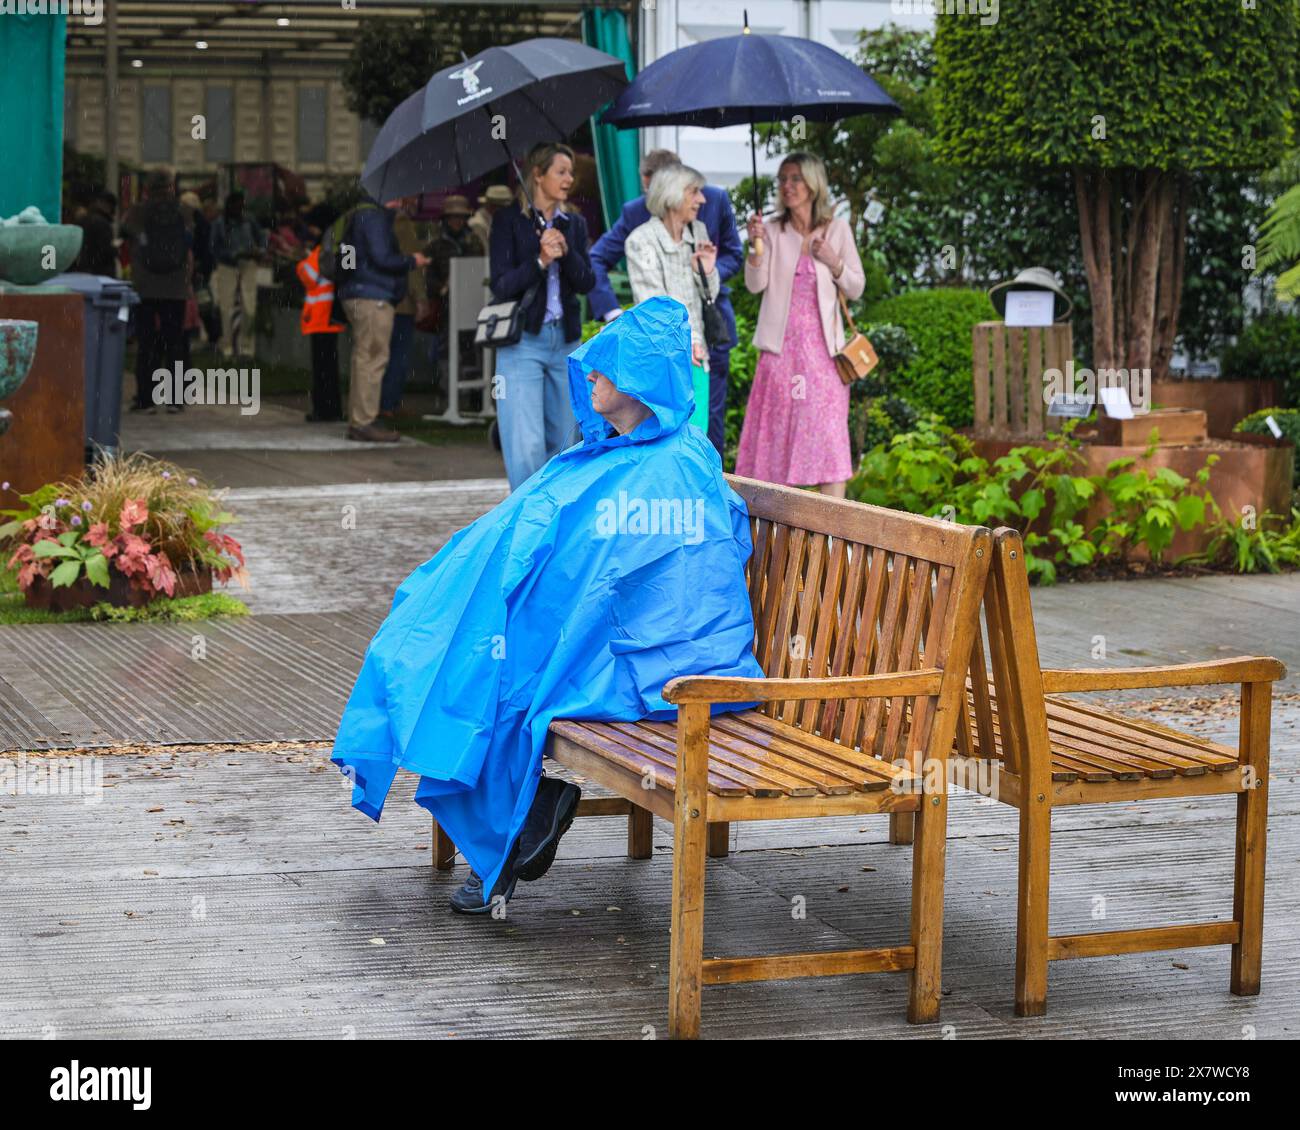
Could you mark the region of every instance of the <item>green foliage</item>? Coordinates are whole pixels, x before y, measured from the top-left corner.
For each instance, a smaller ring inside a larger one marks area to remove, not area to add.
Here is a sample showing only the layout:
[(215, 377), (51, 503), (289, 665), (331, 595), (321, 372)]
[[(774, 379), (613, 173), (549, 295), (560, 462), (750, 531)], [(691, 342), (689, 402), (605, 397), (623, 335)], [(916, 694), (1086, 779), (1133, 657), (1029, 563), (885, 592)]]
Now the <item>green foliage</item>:
[[(1077, 422), (1070, 421), (1043, 446), (1019, 446), (991, 463), (977, 454), (972, 441), (932, 415), (865, 454), (847, 493), (860, 501), (943, 518), (966, 524), (1015, 527), (1023, 536), (1028, 571), (1033, 579), (1052, 584), (1061, 569), (1078, 569), (1106, 561), (1127, 566), (1143, 550), (1159, 563), (1176, 532), (1204, 525), (1209, 512), (1218, 513), (1206, 489), (1213, 455), (1191, 481), (1168, 468), (1149, 469), (1131, 458), (1114, 461), (1103, 475), (1083, 476), (1079, 442), (1072, 437)], [(1102, 513), (1089, 520), (1090, 510)]]
[(903, 328), (915, 350), (914, 357), (889, 375), (890, 391), (903, 397), (923, 413), (936, 413), (953, 428), (971, 424), (973, 416), (972, 367), (972, 328), (976, 323), (996, 317), (985, 292), (951, 287), (927, 291), (913, 291), (885, 299), (868, 309), (866, 322), (888, 322)]
[(731, 349), (726, 409), (724, 425), (724, 467), (729, 471), (734, 469), (736, 453), (758, 359), (758, 351), (753, 344), (754, 319), (736, 309), (737, 345)]
[[(1206, 4), (1201, 0), (1172, 0), (1156, 5), (1104, 0), (1082, 5), (1071, 0), (1002, 3), (996, 23), (985, 23), (975, 15), (941, 18), (936, 23), (937, 119), (944, 152), (957, 162), (983, 166), (1016, 165), (1175, 169), (1265, 167), (1277, 159), (1289, 139), (1298, 49), (1298, 18), (1295, 0), (1261, 3), (1247, 10), (1237, 3)], [(1105, 122), (1105, 139), (1094, 138), (1099, 116)]]
[(1278, 300), (1288, 301), (1300, 297), (1300, 184), (1296, 184), (1284, 192), (1273, 204), (1260, 230), (1258, 242), (1258, 262), (1256, 274), (1265, 274), (1278, 267), (1286, 268), (1275, 279), (1275, 293)]
[(1152, 472), (1140, 466), (1136, 457), (1126, 457), (1111, 461), (1101, 484), (1112, 508), (1098, 528), (1097, 544), (1101, 554), (1127, 562), (1139, 547), (1145, 548), (1158, 563), (1178, 530), (1188, 531), (1205, 523), (1208, 505), (1212, 502), (1205, 490), (1210, 470), (1219, 457), (1212, 454), (1196, 476), (1196, 488), (1186, 477), (1167, 467), (1158, 467)]
[(250, 614), (247, 605), (233, 596), (223, 593), (207, 593), (194, 596), (157, 600), (140, 607), (116, 607), (106, 602), (62, 612), (27, 607), (18, 596), (0, 594), (0, 625), (62, 623), (82, 621), (131, 622), (187, 622), (204, 620), (219, 616), (242, 616)]
[(110, 587), (108, 561), (99, 547), (90, 545), (85, 542), (81, 531), (72, 530), (59, 534), (57, 539), (39, 541), (32, 548), (32, 554), (35, 559), (57, 558), (58, 563), (49, 574), (49, 582), (54, 588), (70, 586), (80, 578), (84, 569), (85, 576), (95, 585), (105, 588)]
[(1225, 378), (1246, 379), (1269, 379), (1277, 381), (1284, 406), (1300, 409), (1300, 317), (1291, 314), (1273, 313), (1261, 317), (1249, 324), (1239, 336), (1235, 344), (1224, 351), (1220, 367)]
[(542, 35), (542, 9), (526, 4), (442, 4), (425, 12), (418, 21), (400, 17), (370, 16), (360, 22), (357, 36), (342, 73), (348, 108), (365, 119), (382, 124), (401, 101), (424, 85), (434, 73), (464, 56), (472, 56), (490, 46), (501, 45), (502, 26), (518, 28), (521, 40)]
[(1300, 509), (1292, 509), (1290, 521), (1268, 512), (1256, 523), (1244, 523), (1240, 515), (1234, 520), (1223, 518), (1212, 527), (1213, 536), (1203, 552), (1179, 558), (1178, 564), (1196, 564), (1232, 570), (1239, 573), (1280, 572), (1284, 569), (1300, 567)]

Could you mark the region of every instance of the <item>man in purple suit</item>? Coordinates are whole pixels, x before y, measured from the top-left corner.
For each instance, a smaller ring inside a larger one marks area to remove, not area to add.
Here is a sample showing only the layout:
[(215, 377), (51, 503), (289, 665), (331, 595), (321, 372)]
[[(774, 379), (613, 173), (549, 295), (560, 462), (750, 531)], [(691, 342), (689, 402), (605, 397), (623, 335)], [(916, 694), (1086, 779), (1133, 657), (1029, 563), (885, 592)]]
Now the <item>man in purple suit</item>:
[[(705, 200), (697, 218), (706, 225), (711, 242), (717, 247), (717, 268), (723, 284), (716, 303), (727, 324), (730, 337), (726, 343), (712, 347), (709, 356), (710, 385), (708, 438), (721, 456), (723, 452), (728, 373), (731, 347), (736, 344), (736, 325), (726, 280), (740, 270), (744, 254), (730, 200), (724, 189), (706, 185), (703, 189)], [(590, 256), (597, 283), (588, 295), (592, 315), (599, 320), (610, 321), (623, 312), (613, 292), (608, 275), (623, 257), (626, 238), (636, 228), (650, 220), (644, 195), (625, 204), (619, 219), (591, 248)], [(651, 178), (660, 168), (681, 162), (676, 153), (660, 148), (645, 155), (640, 167), (643, 190), (647, 189)]]

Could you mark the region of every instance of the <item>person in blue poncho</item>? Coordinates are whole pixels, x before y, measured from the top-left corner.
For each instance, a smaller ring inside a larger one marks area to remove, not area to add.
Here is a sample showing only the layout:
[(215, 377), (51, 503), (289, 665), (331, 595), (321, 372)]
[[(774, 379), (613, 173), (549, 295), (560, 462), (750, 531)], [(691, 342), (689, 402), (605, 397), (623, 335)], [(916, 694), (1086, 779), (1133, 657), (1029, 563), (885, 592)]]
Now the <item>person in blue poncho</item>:
[[(690, 323), (685, 307), (669, 297), (654, 297), (633, 308), (573, 352), (568, 359), (570, 394), (583, 439), (551, 459), (498, 506), (463, 529), (399, 586), (389, 614), (371, 643), (339, 727), (331, 759), (354, 781), (353, 806), (377, 820), (398, 768), (421, 775), (415, 800), (430, 811), (465, 855), (474, 872), (450, 902), (461, 913), (484, 913), (513, 894), (517, 879), (535, 880), (545, 873), (577, 809), (578, 787), (542, 774), (543, 749), (552, 719), (632, 720), (676, 718), (660, 692), (667, 681), (682, 674), (763, 677), (752, 650), (754, 629), (743, 572), (751, 547), (746, 504), (725, 482), (718, 454), (700, 429), (688, 423), (693, 408)], [(738, 710), (754, 704), (731, 704), (717, 710)]]

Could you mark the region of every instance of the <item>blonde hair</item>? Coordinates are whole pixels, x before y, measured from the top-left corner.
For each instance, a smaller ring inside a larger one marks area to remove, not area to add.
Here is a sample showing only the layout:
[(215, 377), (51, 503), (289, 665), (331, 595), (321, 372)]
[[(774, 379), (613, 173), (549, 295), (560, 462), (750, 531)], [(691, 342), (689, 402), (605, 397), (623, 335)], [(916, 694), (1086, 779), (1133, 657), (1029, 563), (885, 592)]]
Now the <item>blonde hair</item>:
[[(824, 162), (817, 156), (809, 152), (797, 151), (789, 154), (783, 159), (778, 170), (790, 164), (796, 165), (812, 196), (810, 224), (810, 230), (814, 231), (830, 222), (835, 215), (830, 197), (829, 184)], [(783, 230), (791, 218), (788, 209), (783, 207), (779, 219)]]
[(549, 169), (556, 157), (562, 155), (567, 156), (572, 164), (575, 155), (573, 149), (561, 142), (542, 142), (533, 146), (528, 153), (522, 170), (523, 176), (517, 188), (517, 197), (522, 211), (527, 215), (533, 208), (532, 192), (536, 173), (544, 175)]
[(681, 206), (690, 190), (704, 186), (706, 181), (701, 172), (679, 163), (663, 167), (652, 176), (647, 189), (645, 200), (647, 208), (653, 216), (663, 220), (670, 211)]

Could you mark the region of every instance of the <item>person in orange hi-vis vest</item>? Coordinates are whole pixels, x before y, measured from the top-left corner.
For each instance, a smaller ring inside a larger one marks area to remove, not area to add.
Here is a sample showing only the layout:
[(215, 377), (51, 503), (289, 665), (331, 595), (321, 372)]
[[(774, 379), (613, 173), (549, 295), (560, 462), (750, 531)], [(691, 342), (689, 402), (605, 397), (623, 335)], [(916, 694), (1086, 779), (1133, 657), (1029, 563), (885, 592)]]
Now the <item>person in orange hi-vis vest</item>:
[(337, 338), (343, 327), (331, 320), (335, 291), (333, 282), (321, 276), (319, 269), (319, 244), (296, 267), (297, 274), (306, 291), (301, 314), (301, 332), (310, 338), (312, 349), (312, 382), (311, 405), (305, 419), (312, 422), (340, 421), (342, 417), (338, 361)]

